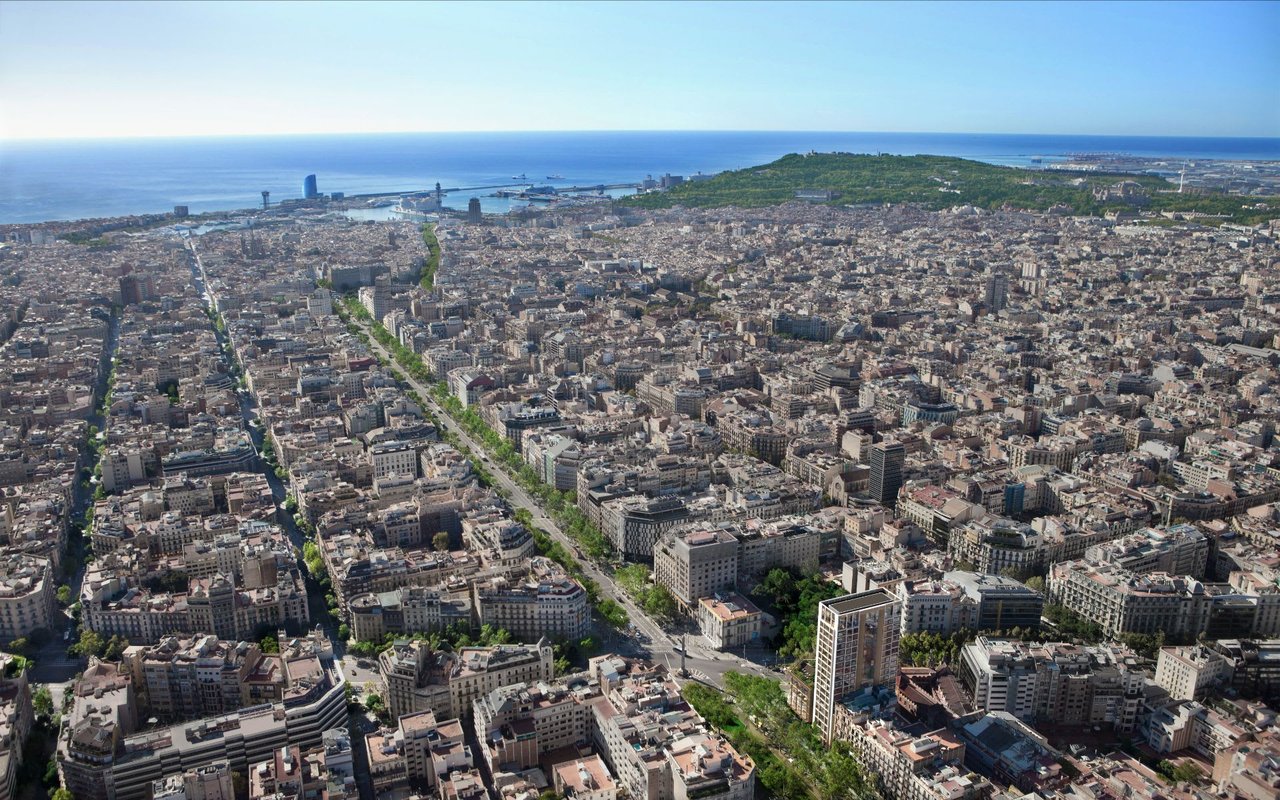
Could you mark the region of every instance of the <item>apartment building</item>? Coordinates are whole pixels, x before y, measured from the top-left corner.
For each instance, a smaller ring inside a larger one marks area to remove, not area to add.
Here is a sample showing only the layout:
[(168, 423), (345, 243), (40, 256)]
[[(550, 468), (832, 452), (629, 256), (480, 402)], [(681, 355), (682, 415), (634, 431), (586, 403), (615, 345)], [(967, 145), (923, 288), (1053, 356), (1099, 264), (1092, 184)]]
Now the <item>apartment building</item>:
[(462, 648), (455, 652), (433, 652), (424, 640), (399, 641), (379, 656), (383, 694), (393, 717), (423, 710), (431, 710), (441, 717), (450, 718), (466, 712), (475, 698), (502, 686), (551, 680), (554, 674), (554, 658), (551, 644), (545, 638), (536, 644)]
[(137, 733), (137, 712), (131, 676), (112, 665), (99, 664), (89, 669), (74, 690), (73, 708), (59, 737), (58, 762), (64, 784), (83, 800), (149, 800), (153, 782), (158, 776), (179, 773), (223, 760), (229, 761), (232, 770), (247, 775), (251, 766), (268, 760), (283, 747), (315, 748), (323, 744), (323, 732), (346, 724), (345, 678), (326, 639), (317, 632), (309, 637), (289, 640), (280, 653), (290, 667), (291, 688), (282, 701), (246, 707), (233, 712)]
[(887, 796), (904, 800), (970, 800), (987, 796), (993, 789), (989, 781), (965, 768), (965, 746), (953, 732), (944, 729), (913, 736), (899, 729), (889, 720), (874, 720), (862, 725), (854, 725), (849, 739), (854, 751), (869, 774), (873, 774)]
[(902, 633), (932, 632), (947, 635), (963, 629), (987, 631), (1008, 631), (1014, 628), (1033, 631), (1039, 629), (1044, 600), (1042, 595), (1014, 579), (1003, 576), (961, 571), (949, 571), (939, 580), (906, 580), (897, 585), (897, 595), (902, 604)]
[(412, 586), (383, 592), (355, 595), (348, 603), (348, 620), (353, 638), (363, 641), (381, 641), (388, 633), (400, 635), (435, 632), (454, 624), (469, 625), (473, 620), (472, 606), (466, 598), (453, 596), (440, 589)]
[(1280, 635), (1280, 622), (1276, 615), (1280, 595), (1267, 589), (1261, 594), (1252, 594), (1235, 585), (1208, 584), (1187, 576), (1177, 576), (1159, 572), (1138, 575), (1114, 565), (1092, 565), (1080, 560), (1054, 564), (1050, 569), (1047, 586), (1049, 600), (1063, 605), (1087, 619), (1098, 622), (1109, 637), (1129, 633), (1153, 634), (1162, 631), (1171, 636), (1194, 638), (1203, 633), (1210, 638), (1264, 638)]
[(156, 779), (152, 784), (152, 800), (235, 800), (234, 781), (229, 761), (219, 760), (203, 766), (189, 769), (180, 774), (175, 774)]
[(736, 586), (739, 563), (739, 541), (728, 528), (710, 527), (685, 530), (665, 536), (654, 550), (654, 579), (658, 584), (667, 588), (683, 608), (692, 609), (701, 598), (710, 596), (718, 592), (733, 590)]
[(11, 654), (0, 653), (0, 800), (8, 800), (16, 796), (18, 775), (25, 756), (24, 750), (34, 722), (34, 713), (30, 683), (28, 677), (29, 670), (24, 666), (20, 667)]
[(552, 682), (511, 685), (499, 688), (476, 699), (473, 704), (474, 726), (481, 741), (486, 743), (484, 756), (492, 771), (518, 771), (537, 765), (546, 754), (563, 748), (588, 746), (591, 740), (592, 704), (600, 695), (599, 687), (589, 682), (589, 676), (574, 675)]
[(373, 444), (369, 449), (369, 455), (373, 468), (374, 480), (397, 476), (417, 477), (419, 450), (409, 443), (397, 441), (387, 441)]
[(289, 677), (279, 656), (264, 655), (257, 643), (226, 641), (209, 634), (195, 637), (167, 636), (154, 646), (129, 646), (122, 658), (122, 666), (132, 674), (134, 686), (141, 696), (141, 705), (149, 715), (164, 721), (178, 721), (230, 713), (244, 707), (282, 700), (289, 685)]
[(1134, 653), (1118, 645), (1081, 646), (1063, 643), (1028, 644), (1017, 640), (994, 639), (980, 636), (962, 648), (960, 676), (976, 707), (992, 712), (1006, 712), (1028, 723), (1052, 720), (1055, 724), (1085, 726), (1107, 725), (1122, 733), (1134, 730), (1142, 707), (1145, 674)]
[(759, 642), (763, 625), (763, 613), (745, 597), (733, 592), (716, 594), (697, 600), (696, 620), (703, 635), (710, 646), (719, 650), (727, 650), (742, 647)]
[(971, 564), (979, 571), (994, 575), (1010, 571), (1020, 574), (1031, 574), (1038, 570), (1043, 563), (1045, 552), (1042, 535), (1030, 525), (999, 517), (985, 515), (966, 522), (951, 531), (948, 540), (948, 550), (957, 560)]
[(1227, 796), (1241, 798), (1245, 800), (1269, 800), (1275, 796), (1277, 788), (1280, 784), (1280, 735), (1269, 733), (1258, 737), (1254, 740), (1237, 743), (1218, 751), (1215, 757), (1212, 778), (1218, 791)]
[(591, 625), (589, 598), (580, 583), (559, 570), (545, 569), (540, 573), (530, 572), (523, 576), (497, 577), (487, 581), (477, 581), (472, 584), (473, 604), (480, 623), (506, 630), (517, 640), (530, 641), (545, 636), (577, 641), (590, 633)]
[(1155, 681), (1168, 692), (1170, 697), (1176, 700), (1195, 700), (1203, 696), (1208, 690), (1230, 684), (1234, 663), (1212, 648), (1202, 645), (1184, 646), (1162, 647), (1158, 655)]
[(892, 685), (897, 674), (901, 611), (899, 601), (885, 589), (874, 589), (822, 601), (819, 605), (815, 657), (814, 693), (812, 707), (813, 722), (828, 744), (834, 737), (836, 707), (846, 695), (865, 688)]
[(559, 795), (570, 800), (615, 800), (618, 796), (618, 786), (602, 759), (596, 755), (560, 763), (554, 767), (553, 788)]
[(0, 556), (0, 639), (6, 642), (27, 636), (36, 629), (53, 627), (56, 611), (56, 580), (49, 560), (19, 552), (7, 552)]
[(591, 704), (593, 742), (599, 755), (631, 798), (647, 800), (670, 798), (713, 800), (750, 800), (754, 795), (754, 763), (721, 737), (708, 733), (704, 722), (681, 697), (678, 687), (662, 666), (607, 656), (591, 659), (589, 670), (602, 695)]
[(1231, 661), (1232, 686), (1245, 697), (1280, 698), (1280, 639), (1256, 640), (1222, 639), (1213, 644), (1215, 650)]
[(1095, 564), (1111, 564), (1135, 573), (1162, 572), (1174, 575), (1186, 575), (1198, 579), (1205, 577), (1210, 549), (1209, 537), (1193, 526), (1184, 524), (1163, 529), (1145, 528), (1117, 539), (1092, 545), (1084, 551), (1084, 559)]
[(738, 580), (740, 585), (759, 580), (773, 568), (793, 569), (800, 574), (809, 574), (817, 570), (825, 545), (826, 533), (818, 525), (813, 524), (814, 518), (806, 514), (770, 520), (749, 519), (732, 530), (739, 541)]
[(213, 578), (193, 580), (191, 591), (183, 595), (154, 594), (119, 582), (115, 592), (100, 594), (86, 584), (86, 589), (96, 601), (83, 605), (85, 624), (105, 637), (118, 635), (133, 642), (152, 643), (167, 635), (190, 631), (210, 631), (224, 639), (249, 638), (263, 626), (274, 627), (307, 622), (309, 618), (301, 577), (294, 576), (290, 583), (281, 582), (278, 586), (238, 590), (231, 581), (220, 575)]
[(462, 724), (456, 719), (438, 721), (432, 711), (423, 711), (402, 716), (398, 721), (397, 743), (403, 750), (405, 776), (410, 786), (432, 788), (439, 787), (442, 777), (455, 770), (464, 770), (472, 767), (472, 756), (465, 742)]
[(1143, 732), (1146, 743), (1158, 754), (1170, 754), (1189, 749), (1209, 759), (1254, 735), (1256, 731), (1252, 726), (1221, 711), (1192, 700), (1184, 700), (1169, 704), (1152, 712), (1146, 719)]

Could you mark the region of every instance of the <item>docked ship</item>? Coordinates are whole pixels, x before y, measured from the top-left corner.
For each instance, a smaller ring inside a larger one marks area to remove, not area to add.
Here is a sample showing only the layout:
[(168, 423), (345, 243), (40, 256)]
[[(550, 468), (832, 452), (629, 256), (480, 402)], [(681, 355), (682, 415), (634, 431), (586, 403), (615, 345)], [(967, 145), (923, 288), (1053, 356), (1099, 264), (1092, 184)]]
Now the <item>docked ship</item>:
[(435, 219), (437, 214), (441, 211), (441, 203), (436, 196), (429, 194), (418, 195), (401, 197), (398, 203), (391, 209), (393, 213), (415, 221), (426, 221), (430, 219)]
[(554, 187), (547, 185), (541, 186), (531, 186), (516, 196), (529, 202), (550, 203), (558, 202), (560, 199)]

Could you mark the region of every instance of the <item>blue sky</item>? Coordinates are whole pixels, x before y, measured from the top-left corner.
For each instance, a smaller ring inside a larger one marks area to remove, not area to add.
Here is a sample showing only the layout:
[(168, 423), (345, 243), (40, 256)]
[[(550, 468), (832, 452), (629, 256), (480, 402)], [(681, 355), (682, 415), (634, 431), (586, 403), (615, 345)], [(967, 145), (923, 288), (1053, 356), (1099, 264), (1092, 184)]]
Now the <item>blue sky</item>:
[(814, 130), (1280, 136), (1280, 2), (1225, 3), (615, 3), (431, 3), (32, 3), (0, 1), (0, 138), (404, 131), (676, 129)]

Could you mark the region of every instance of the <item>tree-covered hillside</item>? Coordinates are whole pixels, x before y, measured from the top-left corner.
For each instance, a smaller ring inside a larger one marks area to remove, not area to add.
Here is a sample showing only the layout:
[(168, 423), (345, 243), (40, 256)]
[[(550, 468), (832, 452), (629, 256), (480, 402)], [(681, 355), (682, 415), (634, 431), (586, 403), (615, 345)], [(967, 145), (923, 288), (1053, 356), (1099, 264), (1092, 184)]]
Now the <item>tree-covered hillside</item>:
[(770, 164), (722, 173), (708, 180), (680, 184), (670, 190), (627, 198), (624, 203), (643, 208), (740, 206), (759, 207), (792, 201), (800, 189), (829, 190), (838, 193), (832, 204), (889, 203), (917, 203), (933, 210), (968, 204), (988, 209), (1010, 208), (1044, 210), (1056, 205), (1068, 206), (1075, 214), (1099, 214), (1108, 210), (1131, 207), (1124, 202), (1095, 200), (1092, 189), (1130, 180), (1143, 186), (1147, 210), (1198, 211), (1210, 214), (1227, 214), (1237, 222), (1260, 222), (1280, 215), (1278, 211), (1243, 210), (1257, 200), (1227, 195), (1171, 194), (1174, 185), (1156, 176), (1019, 169), (946, 156), (906, 156), (835, 153), (831, 154), (788, 155)]

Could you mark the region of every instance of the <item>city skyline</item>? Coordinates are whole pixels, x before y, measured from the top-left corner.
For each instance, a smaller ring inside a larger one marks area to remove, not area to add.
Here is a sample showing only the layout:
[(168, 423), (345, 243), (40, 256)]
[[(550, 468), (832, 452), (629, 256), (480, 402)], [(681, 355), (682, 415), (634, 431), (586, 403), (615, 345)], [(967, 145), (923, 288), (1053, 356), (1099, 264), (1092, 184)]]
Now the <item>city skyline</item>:
[(0, 102), (0, 140), (164, 136), (522, 130), (771, 130), (1223, 136), (1280, 136), (1280, 103), (1273, 80), (1280, 71), (1280, 50), (1268, 36), (1280, 23), (1280, 6), (1274, 3), (1086, 4), (508, 4), (58, 4), (9, 3), (0, 6)]

